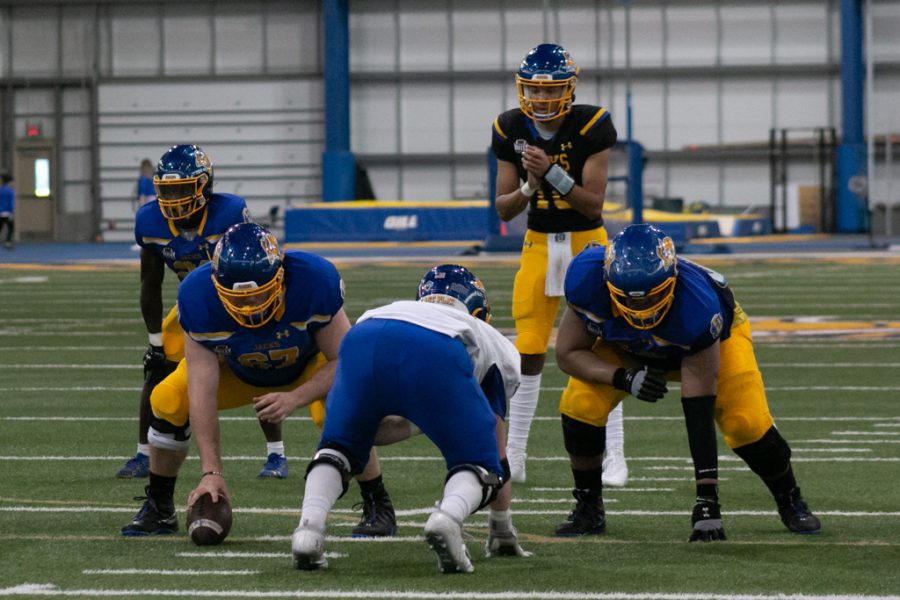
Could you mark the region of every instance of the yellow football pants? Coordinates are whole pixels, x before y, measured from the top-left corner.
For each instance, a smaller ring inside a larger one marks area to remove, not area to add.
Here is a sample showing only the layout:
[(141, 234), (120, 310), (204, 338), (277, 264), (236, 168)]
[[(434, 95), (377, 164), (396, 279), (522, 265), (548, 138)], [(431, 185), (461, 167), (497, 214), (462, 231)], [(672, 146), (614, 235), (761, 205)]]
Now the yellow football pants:
[(178, 316), (177, 303), (171, 309), (163, 321), (162, 326), (162, 336), (164, 352), (167, 360), (174, 362), (180, 362), (184, 357), (184, 333), (179, 321)]
[[(264, 387), (252, 386), (238, 379), (227, 365), (220, 362), (218, 390), (218, 410), (224, 410), (234, 408), (252, 403), (254, 398), (273, 392), (291, 391), (310, 379), (328, 360), (320, 352), (311, 360), (298, 379), (288, 385), (277, 387)], [(154, 415), (178, 427), (185, 426), (189, 417), (188, 378), (186, 360), (180, 360), (177, 369), (155, 387), (151, 395), (151, 405)], [(313, 422), (321, 429), (324, 422), (325, 408), (325, 399), (321, 398), (312, 402), (308, 407)]]
[[(758, 441), (774, 423), (768, 407), (761, 375), (753, 350), (750, 325), (748, 320), (732, 327), (731, 336), (720, 345), (720, 364), (715, 407), (715, 418), (729, 448), (737, 448)], [(609, 385), (595, 385), (570, 377), (560, 401), (560, 412), (576, 420), (595, 426), (605, 426), (610, 411), (628, 394)], [(636, 367), (639, 363), (614, 344), (598, 341), (592, 350), (604, 362), (621, 367)], [(668, 381), (680, 381), (680, 371), (670, 371), (666, 377)]]
[[(512, 309), (517, 335), (515, 345), (520, 354), (542, 354), (546, 352), (553, 326), (556, 319), (561, 298), (545, 296), (545, 284), (547, 273), (548, 258), (547, 237), (555, 234), (540, 233), (529, 229), (526, 232), (519, 270), (516, 275), (514, 284)], [(608, 240), (605, 228), (601, 227), (593, 230), (570, 233), (570, 240), (573, 258), (590, 243), (596, 245), (606, 245)]]

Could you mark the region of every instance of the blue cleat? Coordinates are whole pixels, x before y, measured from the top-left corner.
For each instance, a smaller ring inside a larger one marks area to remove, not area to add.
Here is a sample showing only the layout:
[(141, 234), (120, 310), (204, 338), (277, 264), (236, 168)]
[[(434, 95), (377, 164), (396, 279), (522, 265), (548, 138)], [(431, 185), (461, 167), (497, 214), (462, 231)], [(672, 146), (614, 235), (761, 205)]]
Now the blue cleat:
[(139, 452), (127, 462), (116, 474), (116, 478), (121, 478), (125, 479), (132, 478), (143, 478), (149, 476), (149, 456)]
[(285, 479), (288, 475), (288, 465), (286, 457), (277, 453), (272, 453), (267, 456), (267, 461), (259, 473), (258, 477), (263, 478)]

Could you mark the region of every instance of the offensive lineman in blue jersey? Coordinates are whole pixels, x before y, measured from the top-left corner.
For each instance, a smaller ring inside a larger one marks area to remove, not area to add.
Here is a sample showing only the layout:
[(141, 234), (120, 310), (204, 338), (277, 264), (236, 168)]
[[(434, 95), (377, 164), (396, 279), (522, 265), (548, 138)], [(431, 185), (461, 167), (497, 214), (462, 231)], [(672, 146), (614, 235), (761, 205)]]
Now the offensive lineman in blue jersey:
[[(349, 332), (341, 346), (335, 383), (328, 395), (328, 410), (319, 449), (308, 469), (300, 522), (291, 539), (295, 567), (304, 570), (325, 569), (324, 534), (327, 516), (336, 500), (344, 493), (351, 474), (361, 471), (374, 443), (391, 443), (409, 436), (412, 431), (423, 432), (441, 449), (447, 468), (443, 498), (425, 524), (425, 538), (438, 557), (442, 573), (470, 572), (474, 570), (462, 538), (462, 522), (466, 517), (490, 503), (489, 536), (485, 548), (487, 555), (529, 556), (519, 545), (510, 512), (509, 463), (505, 459), (504, 422), (507, 402), (520, 383), (519, 360), (515, 346), (489, 324), (490, 308), (483, 285), (470, 271), (458, 265), (442, 265), (429, 270), (419, 284), (416, 301), (400, 301), (366, 312)], [(384, 438), (384, 419), (401, 419), (408, 435)], [(441, 380), (440, 391), (432, 390), (435, 378)]]
[(576, 508), (556, 530), (556, 535), (569, 536), (604, 533), (605, 521), (600, 473), (607, 413), (628, 394), (652, 403), (666, 394), (666, 381), (680, 381), (683, 409), (696, 482), (696, 501), (693, 509), (691, 541), (725, 540), (718, 497), (717, 423), (729, 447), (763, 480), (775, 499), (781, 520), (791, 533), (817, 534), (822, 526), (802, 497), (792, 470), (790, 448), (773, 423), (753, 350), (749, 320), (720, 274), (676, 256), (673, 241), (657, 228), (647, 224), (627, 226), (608, 246), (589, 249), (574, 259), (567, 274), (565, 288), (568, 307), (558, 333), (557, 362), (570, 379), (560, 401), (564, 438), (575, 481)]
[[(209, 261), (211, 250), (230, 226), (252, 220), (244, 199), (236, 195), (213, 192), (213, 167), (208, 155), (197, 145), (176, 145), (167, 150), (159, 160), (154, 180), (158, 200), (149, 202), (137, 211), (135, 225), (135, 239), (141, 250), (141, 281), (140, 302), (142, 314), (149, 337), (149, 346), (144, 358), (145, 381), (141, 395), (139, 413), (139, 437), (137, 453), (115, 475), (120, 478), (146, 477), (149, 473), (149, 447), (147, 436), (150, 419), (150, 394), (155, 386), (172, 371), (184, 355), (183, 332), (178, 322), (177, 310), (174, 306), (163, 321), (162, 286), (166, 266), (182, 281), (192, 270)], [(287, 475), (287, 463), (279, 425), (260, 421), (268, 443), (267, 460), (259, 476), (282, 478)]]
[[(178, 289), (178, 315), (184, 331), (184, 358), (174, 372), (156, 386), (151, 396), (152, 418), (149, 432), (151, 477), (146, 501), (131, 523), (122, 529), (123, 536), (136, 536), (175, 533), (178, 528), (173, 499), (177, 474), (187, 454), (189, 438), (193, 429), (201, 461), (202, 480), (188, 498), (189, 507), (203, 493), (230, 498), (220, 455), (218, 410), (254, 403), (259, 420), (280, 425), (295, 409), (308, 406), (313, 420), (320, 427), (324, 420), (324, 398), (334, 377), (338, 346), (351, 325), (343, 309), (343, 282), (334, 266), (320, 257), (300, 251), (282, 254), (274, 237), (255, 223), (240, 223), (228, 229), (216, 246), (212, 261), (192, 271)], [(382, 481), (375, 453), (359, 477), (364, 501), (365, 516), (353, 535), (392, 535), (396, 529), (393, 508)]]

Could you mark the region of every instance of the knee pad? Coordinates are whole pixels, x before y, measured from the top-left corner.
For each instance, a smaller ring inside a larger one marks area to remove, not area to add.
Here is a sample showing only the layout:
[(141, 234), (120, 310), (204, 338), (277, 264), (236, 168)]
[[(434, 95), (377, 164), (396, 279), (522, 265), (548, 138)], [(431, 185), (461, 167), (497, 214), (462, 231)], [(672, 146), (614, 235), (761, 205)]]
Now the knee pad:
[(188, 426), (182, 427), (176, 427), (166, 423), (169, 426), (162, 428), (168, 430), (160, 430), (155, 426), (160, 420), (152, 417), (151, 424), (148, 429), (148, 441), (151, 446), (160, 449), (187, 453), (189, 446), (190, 430)]
[(774, 479), (782, 475), (788, 470), (792, 453), (790, 446), (773, 425), (758, 441), (734, 449), (735, 453), (746, 462), (749, 468), (765, 481)]
[(458, 473), (464, 471), (469, 471), (475, 474), (482, 485), (482, 500), (476, 511), (481, 509), (490, 504), (496, 497), (504, 482), (498, 474), (492, 472), (481, 466), (473, 464), (462, 464), (451, 469), (447, 474), (445, 479), (445, 483), (453, 476)]
[(306, 470), (306, 476), (310, 473), (312, 469), (319, 465), (328, 465), (338, 470), (341, 476), (342, 482), (342, 491), (339, 498), (343, 496), (347, 491), (349, 487), (349, 481), (351, 477), (351, 470), (350, 463), (345, 454), (340, 449), (326, 447), (318, 450)]
[(547, 343), (539, 334), (528, 332), (522, 332), (517, 335), (515, 343), (516, 348), (520, 354), (544, 354), (547, 350)]
[(590, 457), (602, 455), (605, 450), (606, 436), (605, 427), (599, 427), (578, 421), (566, 415), (561, 416), (565, 447), (568, 453), (573, 456)]

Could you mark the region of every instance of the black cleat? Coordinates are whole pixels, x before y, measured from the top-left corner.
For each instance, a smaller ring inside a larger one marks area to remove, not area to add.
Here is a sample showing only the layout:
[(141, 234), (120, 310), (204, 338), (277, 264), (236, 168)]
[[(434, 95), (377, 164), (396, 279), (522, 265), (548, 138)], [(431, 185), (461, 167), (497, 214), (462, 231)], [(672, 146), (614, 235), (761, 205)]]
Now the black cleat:
[(572, 537), (588, 535), (599, 535), (605, 533), (605, 511), (602, 499), (598, 493), (575, 489), (572, 494), (576, 500), (576, 507), (569, 515), (566, 521), (558, 525), (555, 530), (555, 535), (561, 537)]
[(135, 497), (135, 500), (144, 500), (143, 505), (130, 524), (121, 529), (122, 535), (130, 537), (156, 535), (164, 535), (173, 534), (178, 531), (178, 522), (174, 509), (167, 512), (161, 511), (157, 502), (149, 496), (149, 486), (144, 490), (148, 495)]
[(780, 518), (790, 532), (800, 534), (818, 534), (822, 528), (819, 520), (811, 511), (801, 495), (800, 489), (796, 487), (789, 492), (776, 497)]
[(363, 494), (363, 500), (361, 504), (363, 511), (362, 517), (357, 526), (352, 529), (351, 534), (353, 538), (386, 537), (395, 535), (397, 527), (394, 509), (389, 494), (383, 489), (372, 494)]

